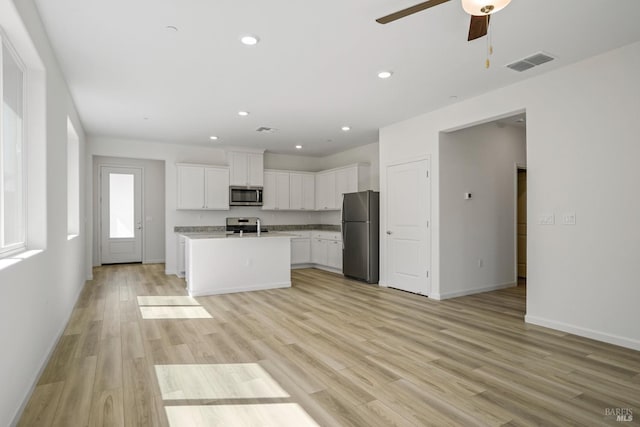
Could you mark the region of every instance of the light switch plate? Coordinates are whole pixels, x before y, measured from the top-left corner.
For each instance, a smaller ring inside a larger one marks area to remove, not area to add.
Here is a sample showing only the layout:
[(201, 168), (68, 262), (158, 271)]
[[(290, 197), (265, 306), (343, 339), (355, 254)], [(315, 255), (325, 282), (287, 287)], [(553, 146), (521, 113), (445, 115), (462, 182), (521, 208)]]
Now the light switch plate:
[(575, 212), (571, 212), (567, 213), (564, 213), (562, 217), (563, 223), (565, 225), (576, 225), (576, 216)]
[(554, 225), (555, 221), (554, 214), (540, 214), (538, 223), (541, 225)]

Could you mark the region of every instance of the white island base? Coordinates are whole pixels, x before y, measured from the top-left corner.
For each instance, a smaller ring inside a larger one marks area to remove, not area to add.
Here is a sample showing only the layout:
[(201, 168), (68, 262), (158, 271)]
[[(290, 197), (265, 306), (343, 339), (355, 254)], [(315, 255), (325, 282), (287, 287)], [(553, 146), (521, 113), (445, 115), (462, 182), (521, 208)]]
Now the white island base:
[(263, 233), (259, 236), (252, 234), (246, 234), (242, 237), (235, 235), (185, 236), (186, 273), (187, 289), (190, 296), (200, 296), (269, 289), (291, 287), (290, 253), (290, 234), (273, 233)]

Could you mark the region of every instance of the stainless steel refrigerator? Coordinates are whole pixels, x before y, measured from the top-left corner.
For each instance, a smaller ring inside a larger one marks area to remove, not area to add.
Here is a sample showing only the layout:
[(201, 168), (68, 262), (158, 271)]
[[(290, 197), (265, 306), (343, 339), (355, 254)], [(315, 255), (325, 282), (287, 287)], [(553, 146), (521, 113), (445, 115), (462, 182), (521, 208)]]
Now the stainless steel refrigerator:
[(370, 283), (378, 283), (379, 279), (379, 192), (368, 191), (353, 193), (346, 193), (343, 200), (342, 215), (343, 261), (343, 275)]

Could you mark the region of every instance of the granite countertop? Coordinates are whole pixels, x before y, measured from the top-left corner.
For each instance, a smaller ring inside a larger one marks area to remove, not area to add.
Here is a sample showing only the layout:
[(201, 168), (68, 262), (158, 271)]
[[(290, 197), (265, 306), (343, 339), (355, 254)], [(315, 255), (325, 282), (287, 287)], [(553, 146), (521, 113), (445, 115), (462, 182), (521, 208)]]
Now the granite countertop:
[[(266, 229), (270, 232), (302, 231), (307, 230), (330, 231), (337, 232), (341, 231), (341, 225), (319, 224), (289, 225), (264, 225), (263, 223), (262, 229)], [(220, 233), (224, 234), (226, 229), (225, 226), (174, 226), (174, 232), (179, 234), (196, 233), (203, 233), (216, 234)]]

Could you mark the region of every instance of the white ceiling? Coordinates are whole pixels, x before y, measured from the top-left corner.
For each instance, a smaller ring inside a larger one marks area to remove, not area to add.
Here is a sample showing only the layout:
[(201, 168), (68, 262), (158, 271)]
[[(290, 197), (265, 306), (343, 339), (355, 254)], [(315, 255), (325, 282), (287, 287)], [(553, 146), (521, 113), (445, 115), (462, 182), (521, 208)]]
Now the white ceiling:
[[(492, 18), (491, 28), (494, 50), (491, 69), (485, 70), (486, 37), (470, 43), (466, 41), (469, 20), (458, 0), (454, 0), (384, 26), (374, 19), (420, 2), (416, 0), (325, 0), (321, 1), (261, 0), (35, 0), (80, 114), (87, 134), (199, 145), (260, 147), (272, 152), (321, 156), (378, 140), (378, 128), (531, 77), (604, 51), (640, 40), (640, 0), (516, 0)], [(556, 56), (557, 60), (519, 74), (503, 66), (540, 51)], [(262, 42), (251, 48), (240, 44), (239, 37), (248, 33), (258, 35)], [(376, 78), (379, 70), (392, 70), (395, 74), (387, 81)], [(254, 131), (262, 125), (279, 129), (269, 134)], [(236, 115), (240, 109), (252, 112), (245, 118)], [(210, 134), (220, 136), (218, 143), (208, 140)], [(340, 131), (342, 125), (351, 125), (351, 132)], [(295, 150), (295, 144), (303, 144), (303, 150)], [(166, 26), (178, 27), (177, 33)]]

